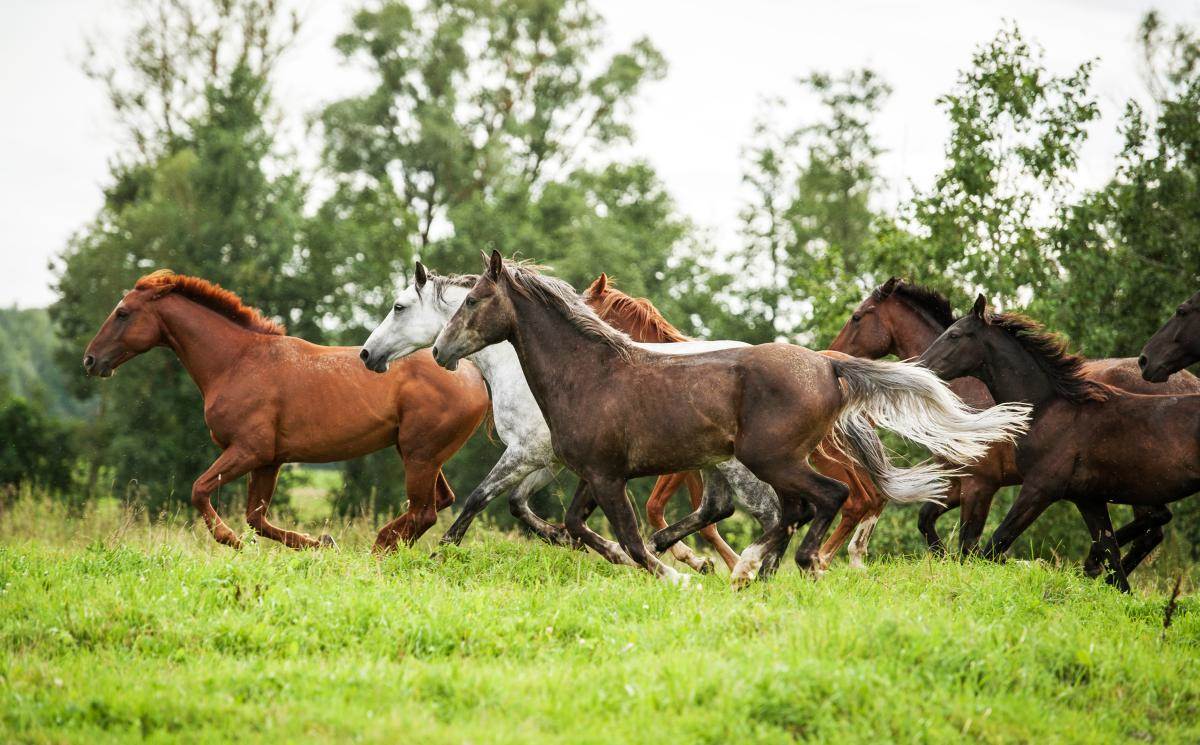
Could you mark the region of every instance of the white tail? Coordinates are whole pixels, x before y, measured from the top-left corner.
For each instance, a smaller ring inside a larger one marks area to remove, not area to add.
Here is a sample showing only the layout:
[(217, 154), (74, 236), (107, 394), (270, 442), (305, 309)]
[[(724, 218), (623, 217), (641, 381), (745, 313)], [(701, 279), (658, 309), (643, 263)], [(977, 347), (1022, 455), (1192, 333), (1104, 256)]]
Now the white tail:
[(915, 363), (883, 361), (854, 358), (833, 360), (834, 370), (847, 388), (845, 406), (835, 425), (835, 432), (852, 439), (853, 433), (880, 426), (926, 447), (937, 456), (953, 463), (966, 464), (981, 458), (994, 443), (1012, 441), (1028, 428), (1031, 406), (1021, 403), (999, 404), (981, 411), (976, 411), (964, 403), (931, 371)]
[(888, 500), (900, 503), (910, 503), (927, 501), (942, 502), (945, 498), (950, 485), (948, 479), (957, 474), (956, 470), (934, 462), (927, 461), (908, 468), (895, 467), (890, 461), (887, 451), (870, 423), (859, 417), (843, 417), (836, 422), (832, 435), (833, 443), (867, 470), (876, 486)]

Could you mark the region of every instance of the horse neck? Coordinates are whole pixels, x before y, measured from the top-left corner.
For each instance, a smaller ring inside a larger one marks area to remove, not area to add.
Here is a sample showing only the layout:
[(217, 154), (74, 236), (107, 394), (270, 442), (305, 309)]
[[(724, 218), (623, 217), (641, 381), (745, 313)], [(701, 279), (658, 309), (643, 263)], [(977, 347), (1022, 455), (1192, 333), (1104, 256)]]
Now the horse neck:
[(901, 311), (889, 314), (893, 347), (892, 351), (899, 359), (910, 359), (918, 357), (945, 331), (945, 327), (924, 313), (903, 303), (897, 303), (895, 307)]
[(1023, 402), (1031, 404), (1037, 410), (1059, 397), (1053, 382), (1031, 354), (1022, 347), (1020, 343), (1005, 332), (998, 332), (990, 335), (986, 342), (990, 349), (979, 375), (997, 403)]
[(547, 420), (552, 422), (555, 414), (571, 410), (570, 400), (576, 387), (570, 384), (575, 380), (596, 381), (596, 376), (609, 374), (615, 366), (626, 364), (619, 353), (603, 342), (589, 337), (555, 310), (512, 291), (511, 296), (516, 316), (516, 327), (510, 340), (515, 350), (526, 380)]
[(207, 395), (213, 384), (240, 356), (259, 334), (242, 327), (218, 313), (177, 295), (168, 295), (155, 302), (165, 333), (165, 344), (174, 351), (202, 394)]

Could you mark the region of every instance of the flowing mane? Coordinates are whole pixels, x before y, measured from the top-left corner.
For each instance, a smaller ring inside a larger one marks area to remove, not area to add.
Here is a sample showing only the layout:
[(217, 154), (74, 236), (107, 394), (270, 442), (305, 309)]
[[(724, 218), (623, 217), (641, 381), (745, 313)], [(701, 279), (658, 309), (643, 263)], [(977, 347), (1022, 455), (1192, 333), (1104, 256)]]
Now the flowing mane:
[(523, 296), (541, 303), (553, 309), (586, 336), (606, 344), (619, 353), (625, 359), (629, 358), (633, 342), (629, 336), (609, 326), (582, 300), (573, 287), (562, 280), (541, 274), (531, 265), (505, 260), (504, 264), (513, 289)]
[(945, 328), (953, 324), (956, 319), (949, 301), (943, 294), (929, 287), (913, 283), (903, 279), (894, 278), (872, 291), (872, 298), (878, 301), (882, 301), (893, 295), (904, 300), (917, 309), (925, 312)]
[[(620, 316), (632, 330), (629, 335), (636, 341), (652, 343), (693, 341), (664, 318), (654, 305), (647, 298), (635, 298), (613, 288), (613, 280), (606, 278), (597, 280), (582, 294), (586, 301), (591, 300), (599, 304), (595, 310), (602, 319), (614, 316)], [(596, 292), (601, 287), (606, 289)]]
[[(433, 286), (436, 300), (443, 303), (445, 299), (445, 291), (447, 287), (456, 287), (469, 288), (474, 286), (478, 280), (479, 275), (465, 274), (441, 275), (428, 271), (428, 283)], [(417, 292), (419, 296), (422, 290), (418, 288)]]
[(988, 315), (988, 324), (1001, 328), (1012, 336), (1034, 359), (1051, 380), (1056, 391), (1065, 398), (1075, 403), (1108, 400), (1112, 389), (1105, 385), (1090, 379), (1084, 373), (1085, 358), (1068, 352), (1066, 342), (1060, 335), (1047, 331), (1041, 324), (1021, 314), (1011, 312)]
[(213, 283), (197, 277), (176, 274), (169, 270), (161, 269), (140, 278), (135, 285), (134, 290), (149, 290), (154, 292), (153, 300), (172, 293), (182, 296), (219, 314), (245, 328), (258, 333), (272, 335), (283, 335), (287, 333), (284, 326), (265, 317), (256, 309), (245, 305), (237, 295)]

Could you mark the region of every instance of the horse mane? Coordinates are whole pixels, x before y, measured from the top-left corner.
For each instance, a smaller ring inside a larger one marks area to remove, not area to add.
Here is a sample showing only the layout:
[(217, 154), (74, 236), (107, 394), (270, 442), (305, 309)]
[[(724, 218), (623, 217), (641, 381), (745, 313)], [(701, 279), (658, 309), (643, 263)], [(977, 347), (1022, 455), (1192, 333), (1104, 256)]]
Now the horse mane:
[(607, 345), (629, 360), (633, 342), (629, 336), (605, 323), (580, 297), (574, 288), (565, 281), (539, 273), (539, 268), (527, 263), (505, 260), (504, 264), (513, 287), (519, 294), (552, 308), (584, 335)]
[(160, 269), (138, 279), (133, 289), (152, 291), (155, 300), (170, 294), (177, 294), (213, 311), (241, 326), (256, 333), (271, 335), (283, 335), (287, 333), (284, 326), (263, 316), (260, 311), (244, 304), (238, 295), (202, 278), (178, 274), (166, 269)]
[(1073, 403), (1079, 403), (1108, 400), (1112, 391), (1110, 387), (1088, 378), (1084, 373), (1085, 357), (1067, 352), (1067, 343), (1062, 336), (1046, 330), (1040, 323), (1019, 313), (1010, 312), (988, 315), (989, 324), (1001, 328), (1012, 336), (1033, 358), (1050, 379), (1057, 393)]
[(899, 297), (918, 309), (925, 312), (945, 328), (953, 324), (956, 319), (950, 301), (941, 293), (929, 287), (904, 280), (896, 280), (877, 287), (872, 293), (872, 298), (877, 301), (882, 301), (893, 295)]
[(607, 290), (597, 296), (595, 290), (600, 280), (596, 280), (584, 293), (585, 299), (593, 299), (598, 303), (597, 314), (603, 319), (611, 318), (615, 316), (622, 318), (632, 330), (629, 335), (637, 341), (654, 343), (665, 342), (682, 342), (693, 341), (665, 319), (652, 302), (645, 298), (635, 298), (615, 289), (613, 280), (608, 279), (606, 284)]
[[(443, 303), (445, 299), (445, 291), (447, 287), (460, 287), (469, 288), (474, 286), (478, 280), (479, 275), (461, 274), (447, 275), (443, 276), (427, 270), (428, 284), (432, 284), (435, 294), (435, 299)], [(418, 296), (422, 290), (417, 288)]]

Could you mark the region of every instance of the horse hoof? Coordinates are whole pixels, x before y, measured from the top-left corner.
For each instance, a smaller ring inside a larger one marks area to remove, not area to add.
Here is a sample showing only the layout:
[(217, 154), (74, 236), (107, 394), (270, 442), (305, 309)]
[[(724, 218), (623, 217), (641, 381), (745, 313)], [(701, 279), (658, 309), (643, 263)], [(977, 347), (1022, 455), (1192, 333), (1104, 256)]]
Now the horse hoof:
[(340, 548), (332, 536), (328, 534), (322, 534), (318, 539), (320, 547), (333, 549), (336, 550)]
[(754, 576), (742, 574), (744, 575), (731, 576), (731, 588), (736, 591), (742, 590), (749, 586), (754, 580)]
[(714, 569), (714, 563), (711, 558), (703, 557), (694, 568), (697, 573), (701, 575), (705, 575), (713, 573)]
[(1102, 573), (1102, 568), (1098, 565), (1085, 565), (1083, 568), (1083, 573), (1091, 579), (1098, 579)]

